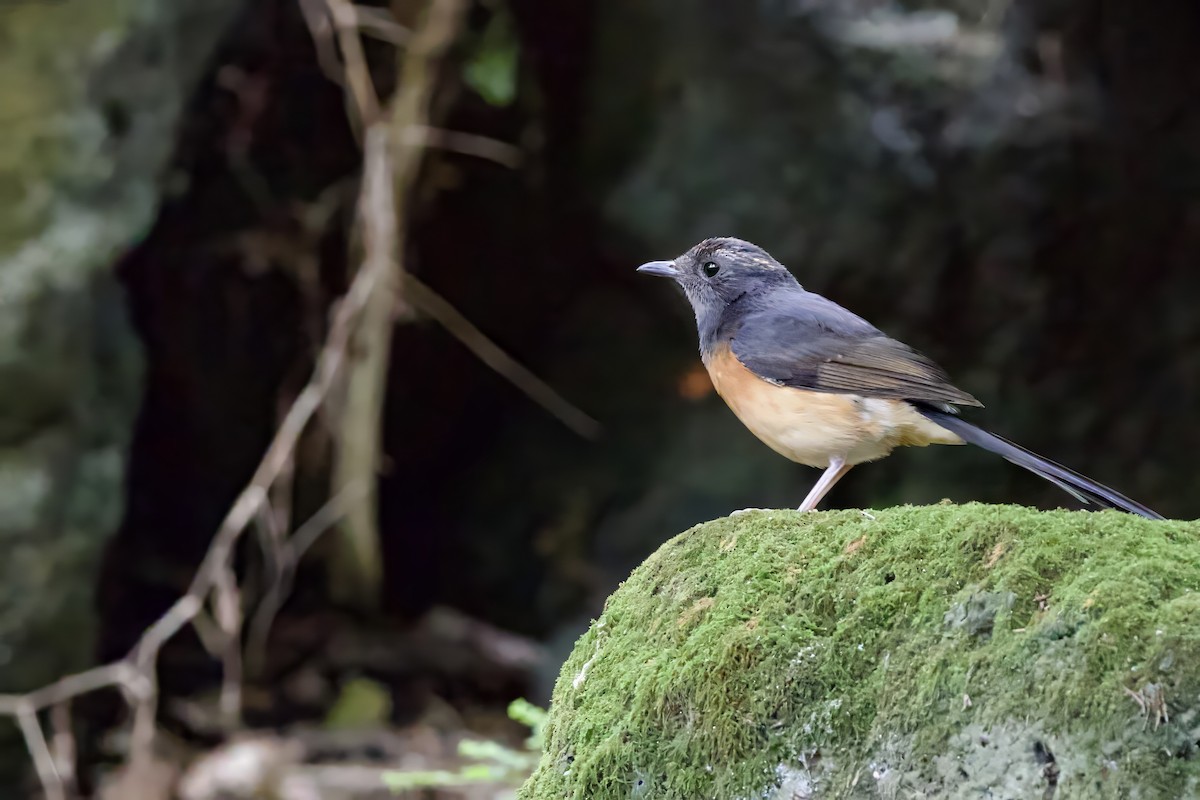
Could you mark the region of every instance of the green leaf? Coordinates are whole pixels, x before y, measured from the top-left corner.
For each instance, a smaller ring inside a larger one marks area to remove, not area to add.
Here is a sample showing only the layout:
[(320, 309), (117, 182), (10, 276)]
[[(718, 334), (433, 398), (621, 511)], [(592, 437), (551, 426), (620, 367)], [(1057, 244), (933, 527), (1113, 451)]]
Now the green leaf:
[(462, 777), (465, 781), (474, 783), (487, 782), (500, 782), (504, 780), (507, 775), (507, 771), (498, 767), (489, 765), (469, 765), (463, 767), (461, 773)]
[(518, 698), (510, 703), (507, 710), (508, 717), (537, 731), (545, 722), (549, 713), (546, 710), (522, 698)]
[(408, 772), (394, 771), (383, 773), (381, 777), (385, 785), (394, 792), (420, 788), (449, 786), (463, 783), (461, 776), (444, 770), (436, 770), (434, 771), (412, 771)]
[(493, 741), (464, 740), (459, 743), (458, 751), (463, 757), (478, 761), (490, 761), (503, 766), (514, 769), (526, 769), (534, 759), (531, 754), (520, 752)]
[(464, 81), (489, 104), (502, 107), (510, 105), (515, 100), (518, 57), (518, 44), (510, 15), (505, 9), (498, 9), (493, 15), (479, 40), (475, 51), (466, 63), (464, 70)]
[(507, 712), (510, 718), (531, 728), (532, 734), (526, 741), (526, 747), (536, 752), (540, 752), (543, 744), (543, 731), (548, 715), (546, 710), (522, 698), (518, 698), (510, 703)]
[(379, 725), (387, 720), (391, 712), (391, 696), (389, 690), (381, 684), (368, 678), (355, 678), (342, 685), (339, 696), (325, 718), (325, 726), (329, 728), (359, 728)]

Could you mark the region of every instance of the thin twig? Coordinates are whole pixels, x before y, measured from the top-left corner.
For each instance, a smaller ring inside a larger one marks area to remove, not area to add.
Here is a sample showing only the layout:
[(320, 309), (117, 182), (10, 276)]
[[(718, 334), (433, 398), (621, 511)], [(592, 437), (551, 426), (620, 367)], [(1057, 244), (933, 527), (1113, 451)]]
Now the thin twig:
[(250, 482), (234, 503), (216, 534), (186, 594), (146, 631), (130, 656), (138, 673), (146, 682), (146, 695), (138, 707), (134, 726), (133, 741), (137, 747), (148, 747), (152, 741), (158, 689), (153, 669), (159, 649), (198, 614), (221, 569), (229, 562), (235, 544), (267, 499), (268, 490), (287, 464), (305, 427), (332, 386), (344, 362), (352, 324), (375, 288), (374, 274), (364, 270), (355, 278), (345, 296), (337, 305), (330, 331), (310, 381), (300, 393), (287, 414)]
[(76, 765), (77, 747), (71, 720), (70, 700), (51, 706), (50, 713), (51, 743), (50, 748), (57, 773), (66, 793), (73, 794), (76, 788)]
[[(290, 477), (299, 438), (339, 380), (347, 361), (349, 345), (369, 301), (382, 294), (394, 299), (394, 287), (385, 286), (388, 271), (363, 265), (343, 297), (330, 309), (331, 323), (310, 379), (288, 409), (255, 472), (222, 521), (186, 592), (145, 631), (125, 659), (68, 676), (24, 695), (0, 695), (0, 715), (16, 716), (48, 800), (64, 799), (65, 788), (38, 719), (39, 710), (56, 705), (56, 727), (70, 734), (68, 699), (107, 687), (119, 687), (134, 710), (129, 759), (132, 764), (153, 757), (159, 694), (157, 663), (162, 647), (189, 624), (196, 625), (210, 597), (213, 601), (219, 636), (208, 636), (207, 645), (223, 653), (225, 672), (222, 697), (223, 711), (238, 710), (242, 663), (228, 654), (237, 650), (242, 626), (241, 599), (233, 569), (233, 552), (238, 541), (256, 518), (271, 514), (271, 491), (282, 477)], [(431, 0), (422, 28), (414, 35), (402, 69), (403, 82), (390, 108), (385, 151), (396, 161), (383, 175), (390, 177), (390, 199), (404, 198), (413, 184), (423, 149), (431, 137), (425, 133), (435, 66), (457, 31), (465, 0)], [(320, 57), (331, 57), (332, 36), (336, 34), (342, 57), (342, 81), (353, 104), (353, 119), (367, 133), (380, 122), (380, 110), (359, 37), (360, 27), (380, 28), (378, 15), (366, 18), (347, 0), (326, 0), (324, 14), (313, 0), (300, 0)], [(318, 535), (341, 516), (363, 488), (355, 483), (355, 492), (341, 492), (296, 533), (285, 556), (292, 568)], [(566, 403), (501, 352), (499, 356), (477, 342), (473, 349), (493, 367), (517, 376), (551, 407)], [(464, 329), (455, 311), (429, 291), (424, 292), (434, 315), (450, 327), (491, 345), (472, 325)], [(380, 265), (390, 250), (398, 278), (403, 272), (398, 261), (404, 216), (393, 207), (394, 232), (374, 254)], [(466, 134), (446, 145), (512, 155)], [(418, 142), (403, 130), (423, 131)], [(388, 208), (373, 201), (367, 204), (376, 211)], [(394, 37), (402, 28), (383, 25)], [(259, 625), (269, 627), (274, 611)]]
[(226, 563), (223, 569), (217, 571), (214, 581), (213, 595), (214, 615), (222, 634), (222, 650), (220, 656), (222, 663), (222, 682), (218, 705), (223, 724), (232, 727), (240, 720), (242, 701), (242, 683), (243, 679), (241, 634), (243, 618), (241, 603), (241, 595), (232, 563)]
[(291, 486), (294, 479), (295, 464), (290, 461), (283, 473), (272, 488), (268, 502), (261, 508), (257, 517), (260, 543), (263, 554), (266, 558), (268, 570), (273, 569), (273, 559), (287, 537), (287, 532), (290, 528)]
[[(339, 446), (334, 467), (334, 485), (338, 491), (352, 483), (367, 486), (364, 500), (348, 510), (335, 551), (330, 556), (330, 589), (335, 601), (369, 611), (377, 606), (382, 577), (376, 495), (379, 466), (383, 459), (381, 430), (395, 309), (404, 296), (403, 265), (407, 200), (416, 182), (425, 147), (406, 143), (402, 133), (412, 127), (422, 129), (429, 123), (433, 93), (440, 60), (456, 37), (466, 5), (465, 0), (436, 0), (425, 4), (423, 17), (401, 58), (398, 89), (390, 101), (386, 118), (375, 125), (368, 118), (364, 138), (364, 174), (359, 216), (361, 239), (365, 254), (361, 270), (377, 273), (378, 293), (367, 301), (355, 332), (338, 435)], [(331, 9), (349, 0), (329, 0)]]
[(585, 439), (595, 440), (601, 432), (600, 424), (568, 401), (548, 384), (498, 346), (452, 305), (426, 284), (410, 274), (405, 278), (410, 298), (419, 308), (446, 328), (483, 362), (506, 378), (570, 429)]
[(294, 532), (291, 538), (283, 543), (278, 554), (278, 571), (259, 604), (248, 628), (246, 651), (246, 664), (249, 671), (256, 674), (264, 667), (268, 636), (275, 618), (291, 591), (296, 569), (305, 554), (318, 538), (344, 517), (348, 509), (360, 501), (366, 490), (361, 484), (352, 484), (331, 498)]
[(209, 655), (218, 660), (222, 657), (224, 646), (224, 635), (219, 625), (215, 620), (206, 610), (202, 609), (191, 619), (191, 624), (202, 646)]
[(31, 755), (44, 790), (46, 800), (65, 800), (65, 789), (48, 746), (35, 709), (27, 705), (18, 711), (17, 719), (28, 749)]
[[(406, 53), (401, 73), (406, 86), (412, 86), (411, 91), (398, 93), (392, 108), (392, 133), (403, 146), (397, 156), (395, 178), (399, 187), (407, 187), (416, 168), (418, 155), (427, 137), (427, 109), (432, 82), (425, 79), (426, 73), (441, 55), (446, 43), (451, 40), (463, 9), (463, 0), (445, 0), (432, 4), (419, 37), (414, 38)], [(599, 424), (567, 401), (547, 384), (505, 352), (448, 302), (409, 272), (404, 272), (400, 290), (415, 304), (445, 327), (487, 365), (509, 380), (532, 399), (585, 439), (594, 439), (601, 433)], [(414, 130), (419, 131), (420, 140), (414, 141)], [(396, 299), (404, 302), (404, 295)]]
[(342, 73), (342, 65), (339, 59), (333, 33), (333, 23), (328, 7), (323, 0), (298, 0), (299, 7), (313, 40), (317, 62), (325, 76), (330, 80), (340, 86), (345, 87), (345, 80)]
[(411, 39), (412, 33), (409, 29), (397, 22), (388, 9), (365, 6), (355, 4), (353, 8), (356, 18), (357, 27), (365, 34), (397, 46), (403, 46)]
[(354, 103), (357, 120), (367, 128), (379, 118), (380, 104), (370, 74), (359, 32), (358, 16), (352, 3), (347, 0), (325, 0), (327, 5), (343, 60), (345, 85)]
[[(461, 0), (432, 4), (419, 40), (412, 40), (400, 71), (405, 85), (412, 88), (399, 94), (392, 104), (391, 125), (394, 137), (401, 146), (392, 174), (399, 198), (404, 196), (412, 182), (414, 168), (406, 154), (423, 148), (434, 147), (491, 160), (511, 168), (519, 165), (522, 154), (520, 148), (485, 136), (437, 128), (426, 124), (428, 97), (432, 82), (426, 79), (431, 64), (440, 58), (445, 43), (451, 41), (462, 12)], [(395, 300), (396, 306), (403, 306), (404, 285), (410, 285), (427, 301), (423, 310), (446, 328), (478, 357), (577, 434), (588, 440), (595, 440), (602, 430), (599, 423), (574, 406), (545, 382), (506, 353), (451, 305), (404, 269), (400, 264), (401, 285)], [(349, 26), (363, 10), (345, 0), (328, 0), (330, 12)], [(314, 39), (325, 32), (310, 22)], [(344, 71), (352, 72), (359, 67), (348, 59)], [(403, 221), (401, 217), (397, 239), (403, 238)], [(316, 0), (301, 0), (310, 4)]]
[(267, 490), (283, 470), (308, 422), (333, 384), (345, 361), (347, 344), (353, 321), (375, 289), (375, 275), (362, 270), (337, 306), (330, 332), (309, 384), (301, 391), (287, 414), (250, 482), (237, 499), (221, 525), (186, 594), (177, 601), (168, 612), (148, 629), (134, 651), (134, 660), (139, 669), (152, 661), (163, 644), (189, 623), (202, 606), (204, 597), (212, 587), (216, 573), (230, 558), (233, 547), (266, 500)]
[(412, 185), (424, 150), (422, 143), (406, 141), (409, 129), (424, 129), (429, 123), (431, 99), (435, 83), (434, 75), (446, 50), (455, 37), (465, 11), (465, 0), (436, 0), (427, 4), (424, 21), (417, 34), (413, 36), (400, 61), (400, 87), (391, 103), (389, 124), (393, 141), (396, 145), (396, 168), (393, 174), (393, 182), (397, 190), (397, 197), (403, 199)]
[[(360, 58), (362, 47), (345, 38), (356, 31), (396, 46), (404, 46), (411, 37), (411, 31), (396, 21), (387, 9), (363, 6), (340, 0), (298, 0), (301, 11), (313, 40), (318, 64), (328, 79), (347, 89), (347, 71), (353, 72), (351, 79), (358, 87), (353, 91), (356, 101), (359, 92), (368, 98), (374, 95), (373, 85), (368, 93), (369, 74), (365, 68), (365, 58)], [(348, 62), (344, 64), (338, 54), (340, 46)]]
[(298, 563), (319, 537), (337, 523), (352, 505), (359, 502), (366, 491), (366, 487), (353, 484), (343, 488), (341, 492), (330, 499), (294, 533), (290, 541), (290, 546), (294, 563)]
[(94, 668), (77, 674), (68, 676), (24, 695), (0, 695), (0, 715), (15, 716), (26, 706), (38, 710), (99, 689), (115, 686), (133, 686), (137, 680), (136, 670), (129, 663), (122, 661)]
[(0, 695), (0, 714), (18, 717), (48, 798), (61, 798), (61, 781), (56, 770), (46, 770), (46, 745), (35, 716), (38, 710), (99, 689), (116, 686), (124, 689), (135, 713), (130, 749), (130, 761), (149, 758), (155, 737), (158, 691), (156, 661), (162, 646), (197, 617), (231, 559), (233, 547), (267, 500), (268, 491), (289, 461), (302, 432), (333, 385), (345, 360), (345, 352), (353, 322), (375, 289), (374, 274), (363, 269), (334, 309), (332, 325), (310, 380), (287, 413), (249, 484), (240, 494), (218, 530), (186, 593), (146, 630), (126, 659), (71, 675), (23, 695)]
[(294, 458), (287, 471), (271, 492), (270, 508), (259, 515), (263, 519), (261, 540), (264, 559), (263, 570), (264, 585), (259, 592), (261, 599), (249, 625), (245, 649), (244, 668), (249, 675), (258, 676), (265, 664), (265, 647), (267, 634), (278, 609), (264, 615), (264, 609), (283, 603), (274, 599), (286, 582), (290, 585), (291, 550), (287, 532), (290, 528), (296, 467)]
[(486, 136), (425, 126), (410, 126), (405, 132), (403, 140), (406, 144), (417, 145), (445, 150), (490, 160), (510, 168), (515, 168), (519, 166), (523, 154), (520, 148), (508, 143)]

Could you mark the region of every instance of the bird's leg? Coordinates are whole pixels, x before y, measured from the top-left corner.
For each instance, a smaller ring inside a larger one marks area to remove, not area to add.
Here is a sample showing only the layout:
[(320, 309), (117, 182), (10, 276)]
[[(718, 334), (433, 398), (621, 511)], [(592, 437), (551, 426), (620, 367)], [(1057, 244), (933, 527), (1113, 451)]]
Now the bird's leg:
[(852, 465), (845, 464), (844, 458), (836, 457), (830, 459), (829, 465), (813, 487), (798, 510), (803, 512), (815, 510), (818, 504), (833, 486), (851, 469)]

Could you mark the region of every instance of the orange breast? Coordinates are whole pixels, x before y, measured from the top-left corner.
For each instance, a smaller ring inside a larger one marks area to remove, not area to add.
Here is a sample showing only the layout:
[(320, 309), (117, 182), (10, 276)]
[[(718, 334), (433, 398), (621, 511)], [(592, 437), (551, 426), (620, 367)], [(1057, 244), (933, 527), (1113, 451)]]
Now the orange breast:
[(925, 419), (904, 401), (861, 397), (856, 395), (813, 391), (777, 385), (761, 379), (741, 364), (726, 345), (715, 350), (705, 361), (715, 388), (741, 422), (762, 441), (777, 452), (793, 461), (815, 467), (827, 467), (833, 457), (842, 457), (849, 465), (885, 457), (897, 445), (960, 444), (956, 436)]

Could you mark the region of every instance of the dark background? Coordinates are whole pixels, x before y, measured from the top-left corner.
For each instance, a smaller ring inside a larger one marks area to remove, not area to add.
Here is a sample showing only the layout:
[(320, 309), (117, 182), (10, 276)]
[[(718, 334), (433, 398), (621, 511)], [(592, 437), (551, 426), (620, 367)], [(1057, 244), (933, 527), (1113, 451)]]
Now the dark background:
[[(429, 692), (463, 703), (498, 703), (522, 694), (543, 703), (558, 660), (618, 580), (665, 539), (695, 523), (745, 506), (796, 506), (818, 474), (774, 455), (742, 429), (698, 372), (691, 313), (673, 288), (633, 273), (642, 261), (673, 257), (704, 236), (731, 235), (754, 240), (790, 267), (799, 280), (930, 355), (987, 406), (969, 418), (1175, 517), (1195, 518), (1200, 384), (1200, 55), (1200, 6), (1193, 2), (1122, 3), (1106, 0), (913, 2), (900, 7), (870, 2), (671, 0), (499, 0), (475, 9), (438, 90), (442, 126), (517, 144), (525, 155), (516, 169), (469, 156), (432, 151), (412, 203), (408, 266), (489, 335), (604, 426), (596, 442), (575, 436), (428, 319), (396, 325), (383, 433), (387, 464), (379, 483), (386, 596), (370, 621), (331, 606), (316, 580), (303, 581), (279, 625), (307, 631), (359, 626), (406, 632), (432, 608), (447, 607), (551, 646), (541, 670), (498, 682), (391, 673), (398, 724), (420, 713)], [(342, 91), (319, 70), (308, 31), (293, 0), (262, 0), (237, 7), (186, 98), (153, 226), (113, 264), (145, 362), (119, 516), (89, 589), (97, 599), (96, 660), (121, 656), (175, 597), (270, 439), (285, 400), (306, 380), (328, 305), (346, 287), (348, 232), (361, 153), (348, 125)], [(965, 447), (907, 451), (853, 472), (827, 498), (829, 508), (973, 500), (1074, 507), (1072, 498), (1001, 460)], [(517, 60), (515, 95), (490, 104), (464, 81), (461, 69), (497, 17), (507, 18)], [(164, 663), (163, 685), (180, 695), (201, 691), (219, 676), (185, 636)], [(319, 453), (299, 485), (297, 516), (323, 501)], [(109, 138), (136, 132), (137, 115), (117, 102), (105, 107)], [(305, 211), (343, 184), (346, 198), (321, 225), (305, 225)], [(382, 89), (392, 80), (390, 48), (377, 42), (369, 49)], [(280, 661), (293, 666), (328, 644), (329, 636), (311, 636)]]

